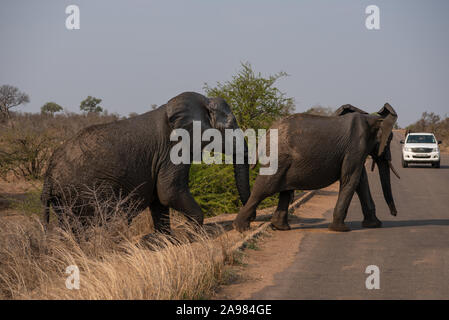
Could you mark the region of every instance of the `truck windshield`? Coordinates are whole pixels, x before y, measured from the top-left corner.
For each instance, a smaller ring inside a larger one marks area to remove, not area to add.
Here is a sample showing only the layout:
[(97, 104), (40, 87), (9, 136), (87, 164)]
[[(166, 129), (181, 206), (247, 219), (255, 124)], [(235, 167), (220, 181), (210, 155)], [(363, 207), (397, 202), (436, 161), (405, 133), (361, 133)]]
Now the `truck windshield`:
[(407, 143), (435, 143), (435, 140), (433, 136), (431, 135), (409, 135), (408, 140), (407, 138)]

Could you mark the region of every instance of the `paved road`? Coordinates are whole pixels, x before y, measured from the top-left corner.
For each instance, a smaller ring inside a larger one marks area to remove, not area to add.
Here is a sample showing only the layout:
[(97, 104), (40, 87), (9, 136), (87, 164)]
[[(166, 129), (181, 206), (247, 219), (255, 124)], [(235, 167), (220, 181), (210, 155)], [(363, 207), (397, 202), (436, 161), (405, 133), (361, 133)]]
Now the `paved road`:
[[(400, 165), (400, 152), (399, 136), (395, 135), (392, 144), (393, 163), (401, 176), (401, 181), (392, 176), (392, 186), (398, 212), (398, 217), (391, 216), (382, 195), (377, 170), (369, 175), (371, 189), (377, 208), (377, 215), (384, 224), (382, 229), (361, 229), (362, 215), (359, 200), (355, 195), (348, 213), (347, 221), (353, 231), (346, 233), (307, 233), (300, 246), (300, 250), (293, 264), (284, 271), (276, 275), (274, 286), (267, 287), (253, 295), (253, 299), (449, 299), (449, 156), (443, 155), (440, 170), (422, 166), (403, 169)], [(377, 265), (380, 270), (380, 290), (367, 290), (365, 286), (366, 277), (365, 268), (370, 265)], [(325, 213), (326, 223), (330, 221), (333, 212)]]

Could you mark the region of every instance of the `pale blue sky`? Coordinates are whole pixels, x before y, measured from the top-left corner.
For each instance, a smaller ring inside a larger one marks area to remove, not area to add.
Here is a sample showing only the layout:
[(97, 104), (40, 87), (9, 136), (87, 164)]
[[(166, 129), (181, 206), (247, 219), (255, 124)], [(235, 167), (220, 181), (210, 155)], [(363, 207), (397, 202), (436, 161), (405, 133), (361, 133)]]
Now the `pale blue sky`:
[[(298, 113), (316, 104), (337, 108), (343, 104), (350, 103), (371, 112), (376, 111), (386, 102), (390, 102), (399, 114), (399, 124), (403, 126), (417, 120), (423, 111), (432, 111), (443, 115), (449, 112), (449, 1), (375, 0), (368, 1), (346, 0), (295, 0), (177, 0), (138, 1), (62, 0), (46, 1), (2, 0), (0, 4), (0, 84), (15, 85), (30, 95), (31, 101), (21, 111), (38, 111), (45, 102), (54, 101), (72, 111), (79, 111), (79, 102), (89, 94), (103, 99), (102, 105), (110, 111), (126, 115), (132, 112), (142, 113), (150, 109), (151, 104), (161, 104), (183, 91), (202, 91), (203, 84), (228, 80), (239, 69), (241, 61), (250, 61), (255, 69), (266, 75), (283, 70), (291, 75), (279, 82), (279, 87), (295, 100)], [(65, 27), (65, 7), (70, 4), (78, 5), (81, 12), (81, 30), (68, 31)], [(365, 28), (365, 8), (372, 3), (380, 7), (381, 31), (370, 31)]]

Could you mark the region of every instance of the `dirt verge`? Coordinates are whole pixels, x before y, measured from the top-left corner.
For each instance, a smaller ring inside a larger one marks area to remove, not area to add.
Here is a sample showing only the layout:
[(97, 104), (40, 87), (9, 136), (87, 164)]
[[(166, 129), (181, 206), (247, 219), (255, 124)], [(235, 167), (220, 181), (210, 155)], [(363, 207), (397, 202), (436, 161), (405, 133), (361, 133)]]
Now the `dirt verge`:
[(273, 284), (275, 274), (284, 270), (290, 266), (300, 249), (300, 245), (303, 238), (310, 232), (330, 232), (325, 224), (323, 225), (324, 218), (323, 217), (326, 212), (333, 209), (337, 200), (338, 190), (338, 183), (326, 188), (318, 191), (311, 200), (294, 209), (294, 213), (289, 216), (289, 220), (292, 230), (288, 231), (275, 231), (270, 228), (258, 239), (256, 243), (246, 248), (242, 265), (234, 266), (231, 272), (235, 274), (233, 283), (222, 286), (217, 292), (213, 299), (250, 299), (252, 294), (260, 290), (265, 287)]

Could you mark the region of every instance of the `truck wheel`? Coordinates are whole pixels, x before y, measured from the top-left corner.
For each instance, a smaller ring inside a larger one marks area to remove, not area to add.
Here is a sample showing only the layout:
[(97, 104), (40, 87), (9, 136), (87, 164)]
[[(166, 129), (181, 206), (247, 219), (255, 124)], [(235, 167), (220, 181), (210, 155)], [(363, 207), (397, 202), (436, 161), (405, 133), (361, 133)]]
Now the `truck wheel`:
[(408, 163), (406, 161), (402, 160), (402, 166), (403, 168), (407, 168), (408, 167)]

